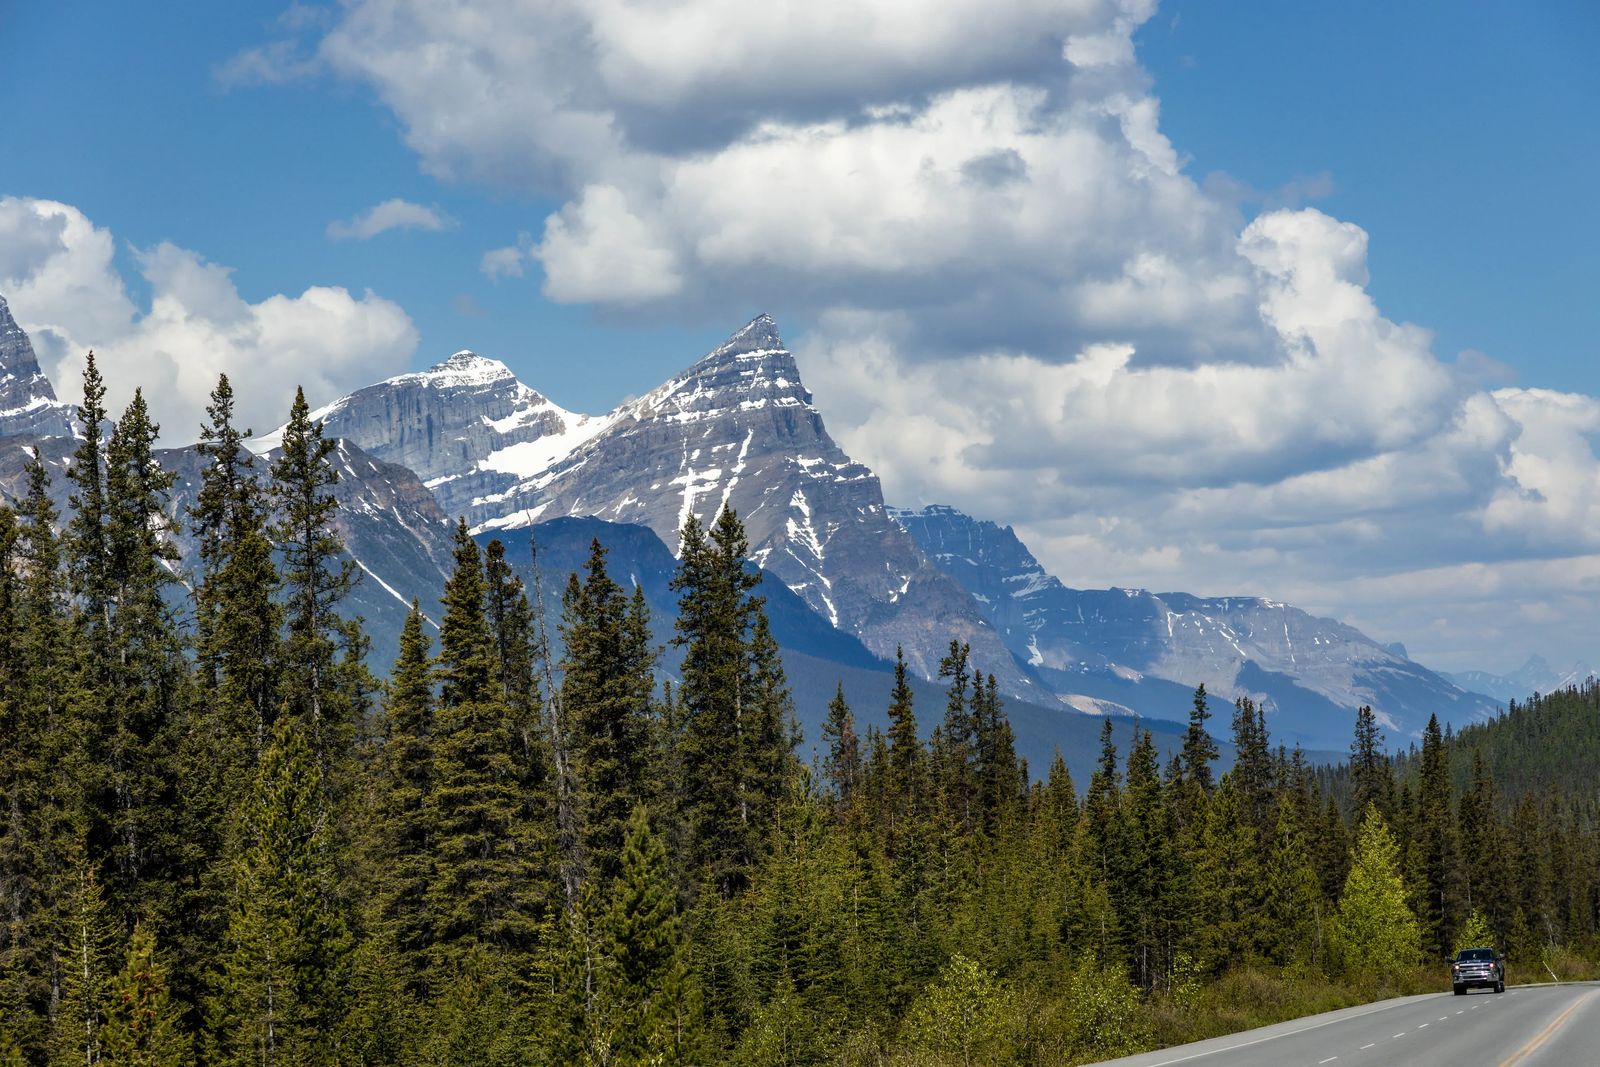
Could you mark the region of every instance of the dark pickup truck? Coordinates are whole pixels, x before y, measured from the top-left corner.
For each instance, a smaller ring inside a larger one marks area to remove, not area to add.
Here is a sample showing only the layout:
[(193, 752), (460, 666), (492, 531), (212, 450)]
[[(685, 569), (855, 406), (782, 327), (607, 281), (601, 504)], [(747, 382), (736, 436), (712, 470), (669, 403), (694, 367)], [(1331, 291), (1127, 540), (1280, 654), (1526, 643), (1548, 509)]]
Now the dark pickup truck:
[(1504, 959), (1494, 948), (1463, 948), (1450, 960), (1453, 991), (1455, 995), (1463, 995), (1467, 989), (1474, 986), (1491, 988), (1496, 993), (1504, 992), (1505, 982)]

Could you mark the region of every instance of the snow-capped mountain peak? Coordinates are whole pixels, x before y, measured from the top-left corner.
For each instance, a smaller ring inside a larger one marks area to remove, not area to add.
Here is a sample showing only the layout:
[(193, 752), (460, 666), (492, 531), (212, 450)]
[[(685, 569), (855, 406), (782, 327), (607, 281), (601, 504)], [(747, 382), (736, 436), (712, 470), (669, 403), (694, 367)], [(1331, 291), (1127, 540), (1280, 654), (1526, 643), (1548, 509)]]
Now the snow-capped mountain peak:
[(0, 295), (0, 435), (19, 434), (72, 437), (75, 433), (74, 407), (58, 400), (50, 382), (39, 366), (30, 338), (16, 321), (4, 297)]

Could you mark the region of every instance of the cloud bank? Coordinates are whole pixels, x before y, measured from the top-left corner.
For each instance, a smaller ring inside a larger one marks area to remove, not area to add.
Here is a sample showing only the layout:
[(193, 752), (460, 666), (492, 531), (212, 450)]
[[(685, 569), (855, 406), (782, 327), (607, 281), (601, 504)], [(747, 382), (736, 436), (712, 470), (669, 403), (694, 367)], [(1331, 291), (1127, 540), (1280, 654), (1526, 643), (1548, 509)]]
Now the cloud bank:
[[(264, 45), (239, 61), (266, 82), (315, 68), (370, 88), (397, 119), (424, 169), (440, 178), (559, 201), (533, 234), (483, 257), (483, 273), (500, 280), (535, 273), (549, 299), (615, 309), (642, 323), (775, 309), (801, 325), (795, 348), (833, 430), (901, 502), (949, 501), (982, 516), (1014, 521), (1051, 568), (1075, 585), (1138, 584), (1208, 593), (1266, 593), (1349, 618), (1448, 667), (1507, 667), (1526, 650), (1577, 655), (1600, 618), (1593, 593), (1600, 570), (1600, 479), (1593, 398), (1510, 386), (1502, 367), (1479, 352), (1441, 359), (1426, 328), (1386, 319), (1367, 290), (1367, 232), (1301, 204), (1331, 189), (1335, 175), (1292, 180), (1270, 197), (1225, 179), (1196, 183), (1160, 127), (1160, 103), (1137, 59), (1134, 34), (1154, 14), (1154, 0), (932, 0), (914, 5), (866, 0), (479, 0), (348, 0), (333, 25)], [(1551, 604), (1574, 610), (1552, 623)]]
[(206, 261), (199, 253), (166, 243), (134, 251), (134, 261), (151, 294), (148, 308), (136, 307), (115, 264), (116, 239), (71, 205), (46, 200), (0, 197), (0, 286), (21, 326), (30, 333), (42, 364), (62, 400), (78, 400), (85, 354), (93, 348), (107, 382), (109, 409), (119, 411), (139, 385), (163, 429), (164, 444), (183, 444), (197, 439), (208, 397), (220, 373), (227, 373), (234, 386), (240, 422), (260, 429), (280, 424), (299, 384), (314, 403), (328, 400), (405, 365), (417, 345), (417, 333), (403, 309), (369, 291), (358, 298), (339, 287), (310, 287), (298, 296), (278, 294), (252, 304), (238, 293), (227, 268)]

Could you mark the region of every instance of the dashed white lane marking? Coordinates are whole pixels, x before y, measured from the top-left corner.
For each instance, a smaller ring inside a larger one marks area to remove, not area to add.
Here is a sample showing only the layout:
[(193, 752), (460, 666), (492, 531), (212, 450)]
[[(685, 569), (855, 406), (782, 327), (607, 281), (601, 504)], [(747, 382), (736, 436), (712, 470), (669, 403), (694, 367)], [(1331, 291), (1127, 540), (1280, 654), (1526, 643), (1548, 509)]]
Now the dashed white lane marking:
[(1460, 1009), (1462, 1010), (1458, 1010), (1454, 1013), (1457, 1015), (1463, 1014), (1463, 1013), (1465, 1009)]
[(1391, 1039), (1397, 1039), (1404, 1036), (1408, 1032), (1402, 1032), (1392, 1035)]
[(1375, 1047), (1375, 1043), (1369, 1043), (1369, 1044), (1362, 1046), (1360, 1050), (1364, 1051), (1365, 1050)]
[(1332, 1062), (1338, 1059), (1338, 1056), (1333, 1056), (1318, 1062), (1318, 1067)]
[(1419, 1029), (1426, 1028), (1432, 1024), (1423, 1023), (1418, 1026)]

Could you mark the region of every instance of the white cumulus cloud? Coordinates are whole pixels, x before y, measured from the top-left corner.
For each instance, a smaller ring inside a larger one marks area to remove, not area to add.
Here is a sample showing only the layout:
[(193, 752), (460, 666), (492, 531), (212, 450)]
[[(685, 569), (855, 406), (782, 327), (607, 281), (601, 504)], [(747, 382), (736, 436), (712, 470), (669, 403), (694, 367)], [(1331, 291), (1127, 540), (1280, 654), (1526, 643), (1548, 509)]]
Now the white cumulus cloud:
[[(0, 245), (11, 252), (0, 264), (0, 288), (19, 323), (31, 334), (44, 368), (62, 399), (76, 399), (86, 353), (93, 348), (108, 384), (108, 407), (118, 411), (141, 386), (168, 444), (184, 444), (197, 438), (208, 396), (222, 372), (234, 383), (240, 421), (260, 429), (281, 423), (298, 384), (315, 404), (405, 367), (417, 344), (417, 332), (401, 307), (370, 292), (357, 297), (340, 287), (310, 287), (297, 296), (278, 294), (253, 303), (240, 296), (227, 268), (206, 261), (199, 253), (167, 243), (136, 251), (135, 260), (151, 294), (147, 310), (135, 306), (113, 261), (116, 245), (113, 236), (69, 204), (9, 196), (0, 200)], [(6, 240), (13, 234), (35, 234), (25, 256)]]
[(1051, 568), (1078, 585), (1146, 584), (1211, 593), (1264, 593), (1342, 615), (1447, 666), (1504, 666), (1541, 646), (1558, 658), (1600, 624), (1600, 598), (1557, 625), (1536, 604), (1576, 604), (1563, 580), (1591, 590), (1600, 578), (1600, 411), (1591, 397), (1514, 388), (1508, 370), (1481, 352), (1441, 359), (1428, 329), (1386, 317), (1368, 289), (1368, 232), (1303, 204), (1330, 191), (1336, 175), (1286, 176), (1277, 193), (1257, 193), (1222, 175), (1197, 182), (1161, 127), (1161, 104), (1137, 58), (1135, 32), (1154, 14), (1154, 0), (807, 0), (460, 0), (348, 0), (332, 25), (264, 44), (238, 61), (258, 81), (323, 70), (372, 88), (429, 174), (557, 202), (530, 234), (482, 257), (490, 278), (521, 277), (531, 262), (549, 299), (624, 309), (639, 323), (781, 308), (800, 324), (796, 353), (832, 429), (902, 503), (952, 502), (982, 516), (1015, 522)]

